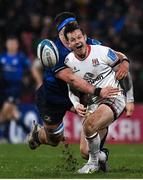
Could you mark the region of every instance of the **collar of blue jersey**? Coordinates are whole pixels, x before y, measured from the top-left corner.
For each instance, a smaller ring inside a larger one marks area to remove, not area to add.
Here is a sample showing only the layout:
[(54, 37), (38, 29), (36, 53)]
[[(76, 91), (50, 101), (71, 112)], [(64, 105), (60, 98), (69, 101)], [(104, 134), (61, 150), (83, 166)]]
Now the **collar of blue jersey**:
[(70, 22), (75, 21), (76, 21), (76, 19), (72, 17), (70, 18), (65, 19), (58, 27), (57, 26), (58, 32), (59, 32), (64, 26)]

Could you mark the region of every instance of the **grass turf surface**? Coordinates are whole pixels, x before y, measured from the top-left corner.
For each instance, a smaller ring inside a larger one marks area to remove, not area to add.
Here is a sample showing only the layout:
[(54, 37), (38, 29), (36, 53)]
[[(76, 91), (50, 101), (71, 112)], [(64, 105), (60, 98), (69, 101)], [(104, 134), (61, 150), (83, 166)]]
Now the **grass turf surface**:
[(109, 161), (110, 169), (108, 173), (101, 172), (85, 175), (74, 174), (78, 168), (82, 166), (85, 161), (80, 157), (79, 150), (79, 145), (69, 145), (69, 149), (65, 151), (64, 147), (61, 145), (57, 147), (42, 146), (36, 150), (32, 151), (25, 145), (17, 144), (19, 145), (0, 144), (0, 178), (34, 178), (32, 179), (39, 178), (47, 178), (45, 179), (52, 178), (88, 178), (88, 179), (92, 178), (96, 179), (97, 178), (139, 178), (143, 178), (143, 144), (121, 145), (106, 145), (110, 150), (110, 154)]

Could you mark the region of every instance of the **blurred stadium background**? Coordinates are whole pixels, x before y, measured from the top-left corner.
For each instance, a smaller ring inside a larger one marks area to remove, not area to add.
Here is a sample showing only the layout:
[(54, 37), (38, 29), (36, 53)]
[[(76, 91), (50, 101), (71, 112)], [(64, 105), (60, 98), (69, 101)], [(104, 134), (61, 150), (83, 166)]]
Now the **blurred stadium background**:
[[(123, 52), (128, 56), (131, 62), (131, 66), (130, 67), (133, 80), (135, 103), (135, 111), (132, 117), (128, 118), (127, 119), (123, 113), (122, 117), (111, 126), (107, 141), (110, 144), (125, 143), (123, 144), (143, 143), (143, 1), (137, 0), (81, 0), (13, 0), (0, 0), (0, 54), (5, 50), (5, 42), (8, 36), (15, 35), (20, 41), (20, 48), (32, 62), (36, 59), (36, 49), (37, 45), (42, 39), (47, 38), (52, 39), (55, 35), (56, 31), (52, 28), (52, 23), (56, 14), (65, 11), (70, 11), (76, 14), (81, 25), (89, 37), (95, 38), (102, 42), (104, 45), (109, 46), (116, 50)], [(20, 121), (22, 122), (17, 122), (13, 120), (6, 122), (0, 122), (0, 143), (11, 143), (9, 144), (25, 143), (27, 131), (25, 128), (30, 128), (33, 120), (41, 121), (35, 108), (34, 103), (35, 82), (33, 80), (30, 74), (23, 78), (22, 95), (18, 106), (22, 115)], [(80, 134), (81, 122), (78, 116), (71, 113), (67, 113), (64, 119), (65, 123), (66, 135), (71, 143), (78, 143)]]

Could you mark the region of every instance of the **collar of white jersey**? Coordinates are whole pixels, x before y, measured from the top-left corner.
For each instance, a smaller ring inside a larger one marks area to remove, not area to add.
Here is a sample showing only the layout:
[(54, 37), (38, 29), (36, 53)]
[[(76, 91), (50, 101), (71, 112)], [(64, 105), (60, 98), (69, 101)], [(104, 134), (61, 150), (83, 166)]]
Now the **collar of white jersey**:
[(79, 59), (75, 56), (79, 61), (83, 61), (88, 58), (89, 55), (91, 51), (91, 45), (88, 45), (87, 43), (87, 50), (88, 52), (86, 57), (82, 59)]

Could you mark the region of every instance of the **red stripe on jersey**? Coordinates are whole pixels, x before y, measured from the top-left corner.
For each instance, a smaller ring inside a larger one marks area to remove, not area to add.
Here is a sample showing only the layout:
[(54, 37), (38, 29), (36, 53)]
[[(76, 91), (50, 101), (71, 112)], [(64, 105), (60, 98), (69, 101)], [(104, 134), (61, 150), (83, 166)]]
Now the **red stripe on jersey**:
[(86, 59), (88, 57), (91, 51), (91, 46), (89, 45), (87, 45), (87, 55)]

